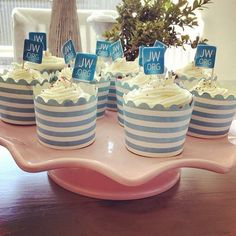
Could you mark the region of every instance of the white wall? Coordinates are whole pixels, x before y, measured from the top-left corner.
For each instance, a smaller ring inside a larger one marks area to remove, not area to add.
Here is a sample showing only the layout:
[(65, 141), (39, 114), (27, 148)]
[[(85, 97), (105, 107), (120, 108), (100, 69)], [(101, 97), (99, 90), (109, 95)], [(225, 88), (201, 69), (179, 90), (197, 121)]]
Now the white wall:
[(236, 27), (236, 0), (211, 0), (214, 2), (211, 4), (209, 4), (209, 8), (202, 11), (202, 15), (204, 22), (204, 31), (203, 36), (209, 39), (208, 43), (212, 45), (217, 46), (217, 55), (215, 69), (219, 80), (236, 80)]

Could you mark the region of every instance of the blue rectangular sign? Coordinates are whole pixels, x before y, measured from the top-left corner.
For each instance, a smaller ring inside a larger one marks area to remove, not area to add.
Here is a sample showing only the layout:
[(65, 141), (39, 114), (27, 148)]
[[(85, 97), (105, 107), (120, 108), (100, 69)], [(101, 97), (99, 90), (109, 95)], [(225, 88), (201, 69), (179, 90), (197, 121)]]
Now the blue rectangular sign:
[(111, 44), (111, 42), (106, 41), (102, 41), (98, 40), (96, 44), (96, 55), (99, 56), (103, 57), (107, 57), (111, 56), (109, 54), (109, 48)]
[(112, 58), (113, 62), (114, 61), (118, 58), (122, 58), (124, 55), (122, 45), (120, 40), (119, 40), (114, 43), (110, 45), (109, 49), (109, 53)]
[(153, 46), (154, 47), (158, 47), (166, 49), (165, 50), (166, 52), (167, 46), (165, 44), (157, 40), (156, 40)]
[(197, 49), (195, 57), (195, 66), (198, 67), (210, 68), (214, 68), (215, 64), (216, 52), (216, 47), (214, 46), (212, 46), (200, 44), (200, 45), (197, 46)]
[(40, 32), (29, 32), (29, 39), (35, 41), (43, 43), (44, 49), (46, 52), (47, 48), (47, 42), (46, 33)]
[(144, 73), (147, 74), (163, 74), (164, 72), (164, 58), (165, 50), (164, 48), (156, 47), (145, 47), (143, 50), (143, 61)]
[(91, 81), (94, 79), (94, 74), (96, 69), (97, 57), (97, 56), (93, 54), (77, 53), (75, 61), (74, 68), (72, 74), (72, 78), (76, 80), (80, 80)]
[(62, 54), (64, 58), (65, 63), (68, 64), (73, 60), (75, 59), (76, 55), (76, 53), (72, 40), (68, 40), (67, 43), (66, 41), (62, 47)]
[(139, 46), (139, 66), (143, 66), (143, 50), (144, 46)]
[(43, 52), (43, 43), (30, 40), (26, 39), (24, 41), (23, 58), (24, 61), (28, 61), (36, 63), (41, 64), (42, 60)]

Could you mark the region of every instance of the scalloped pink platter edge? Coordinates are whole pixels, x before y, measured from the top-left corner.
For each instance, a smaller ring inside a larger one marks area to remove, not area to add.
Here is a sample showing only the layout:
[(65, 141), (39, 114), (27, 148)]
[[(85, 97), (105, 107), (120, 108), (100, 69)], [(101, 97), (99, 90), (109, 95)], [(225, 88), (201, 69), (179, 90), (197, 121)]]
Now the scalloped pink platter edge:
[(117, 112), (107, 112), (104, 118), (97, 120), (96, 139), (94, 143), (86, 148), (75, 150), (56, 150), (48, 148), (37, 142), (36, 126), (29, 126), (25, 127), (12, 125), (0, 122), (0, 144), (6, 147), (10, 152), (15, 161), (20, 168), (28, 172), (35, 172), (48, 171), (50, 178), (60, 186), (70, 191), (87, 196), (101, 199), (120, 200), (138, 199), (153, 196), (169, 189), (177, 183), (180, 177), (180, 168), (185, 167), (199, 168), (221, 173), (227, 173), (234, 165), (236, 161), (236, 121), (234, 121), (231, 127), (230, 133), (227, 137), (211, 140), (187, 137), (183, 152), (178, 156), (171, 158), (149, 158), (138, 156), (128, 151), (125, 147), (123, 129), (117, 122)]

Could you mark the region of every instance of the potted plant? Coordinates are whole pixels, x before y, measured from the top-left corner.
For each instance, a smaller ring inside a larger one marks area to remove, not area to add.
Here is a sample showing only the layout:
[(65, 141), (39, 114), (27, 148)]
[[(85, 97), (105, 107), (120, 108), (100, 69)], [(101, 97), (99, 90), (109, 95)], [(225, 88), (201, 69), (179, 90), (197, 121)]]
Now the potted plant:
[(201, 10), (205, 8), (207, 4), (211, 3), (211, 0), (194, 0), (191, 5), (188, 0), (179, 0), (175, 1), (171, 0), (122, 0), (122, 3), (117, 6), (117, 10), (119, 15), (116, 22), (113, 26), (111, 30), (105, 32), (104, 36), (107, 40), (112, 41), (121, 40), (123, 47), (125, 56), (127, 60), (133, 60), (138, 57), (138, 50), (140, 45), (152, 46), (157, 39), (168, 46), (179, 46), (190, 45), (194, 48), (200, 42), (206, 42), (206, 39), (201, 39), (198, 35), (193, 41), (189, 35), (184, 32), (187, 26), (193, 28), (198, 26), (198, 19), (196, 15), (196, 10)]

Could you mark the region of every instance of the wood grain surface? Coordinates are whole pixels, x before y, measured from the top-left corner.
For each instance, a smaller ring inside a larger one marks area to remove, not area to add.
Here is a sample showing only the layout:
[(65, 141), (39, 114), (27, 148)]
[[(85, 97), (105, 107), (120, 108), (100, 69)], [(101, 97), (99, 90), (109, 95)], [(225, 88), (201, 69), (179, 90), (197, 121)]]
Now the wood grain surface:
[(48, 178), (47, 173), (28, 173), (20, 170), (5, 148), (0, 148), (0, 235), (20, 235), (24, 236), (33, 235), (47, 235), (52, 236), (56, 235), (107, 236), (119, 235), (126, 236), (170, 236), (232, 236), (236, 235), (236, 167), (229, 173), (223, 175), (201, 170), (191, 169), (182, 169), (182, 176), (180, 182), (170, 190), (157, 196), (145, 199), (132, 201), (108, 201), (93, 199), (71, 193), (63, 189), (58, 186)]

